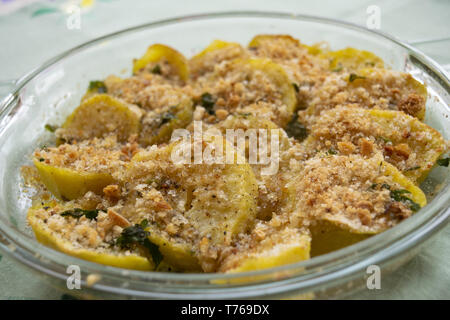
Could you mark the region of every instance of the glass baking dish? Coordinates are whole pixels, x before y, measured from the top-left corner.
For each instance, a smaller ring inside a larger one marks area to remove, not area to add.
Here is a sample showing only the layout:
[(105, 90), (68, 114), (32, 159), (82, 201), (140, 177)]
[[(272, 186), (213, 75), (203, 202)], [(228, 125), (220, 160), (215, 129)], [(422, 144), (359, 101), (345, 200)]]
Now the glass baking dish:
[[(429, 203), (415, 215), (389, 230), (352, 246), (299, 263), (261, 271), (238, 274), (180, 274), (133, 271), (101, 265), (78, 259), (53, 250), (37, 242), (26, 222), (26, 212), (31, 203), (20, 176), (20, 166), (31, 163), (28, 155), (38, 146), (46, 143), (50, 136), (44, 129), (45, 123), (60, 123), (78, 104), (90, 80), (103, 78), (111, 74), (123, 76), (131, 74), (131, 60), (143, 54), (150, 43), (164, 43), (177, 49), (189, 57), (208, 45), (214, 39), (237, 41), (245, 46), (254, 35), (263, 33), (289, 34), (308, 44), (326, 41), (333, 50), (349, 46), (370, 51), (381, 57), (390, 68), (411, 73), (418, 80), (428, 85), (428, 96), (426, 122), (442, 133), (445, 139), (450, 139), (449, 80), (439, 65), (414, 48), (385, 34), (335, 20), (292, 14), (256, 12), (231, 12), (197, 15), (171, 19), (142, 25), (111, 34), (86, 43), (58, 56), (21, 78), (2, 101), (0, 107), (0, 236), (0, 250), (28, 267), (57, 287), (67, 291), (67, 265), (79, 265), (82, 275), (82, 290), (72, 290), (70, 294), (88, 298), (178, 298), (182, 299), (277, 298), (331, 298), (342, 297), (365, 285), (367, 276), (366, 267), (377, 264), (384, 274), (397, 268), (415, 255), (423, 244), (448, 223), (450, 214), (449, 169), (442, 167), (435, 168), (421, 187), (426, 192)], [(97, 281), (85, 281), (93, 273)]]

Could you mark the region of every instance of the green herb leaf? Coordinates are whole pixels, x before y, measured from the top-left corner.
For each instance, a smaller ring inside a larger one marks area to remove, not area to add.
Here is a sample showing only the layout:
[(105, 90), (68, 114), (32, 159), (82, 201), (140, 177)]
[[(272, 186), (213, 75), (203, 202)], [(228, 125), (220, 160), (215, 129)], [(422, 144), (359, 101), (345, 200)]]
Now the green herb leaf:
[(328, 156), (329, 155), (336, 155), (338, 153), (335, 149), (331, 148), (327, 151)]
[(437, 163), (440, 166), (448, 167), (450, 162), (450, 157), (445, 158), (439, 159), (438, 158)]
[(297, 140), (299, 141), (303, 141), (308, 135), (308, 131), (306, 127), (301, 123), (298, 120), (298, 115), (295, 113), (292, 119), (287, 125), (285, 129), (286, 132), (289, 137), (293, 137)]
[(61, 213), (61, 216), (70, 216), (78, 219), (84, 216), (89, 219), (92, 220), (97, 218), (99, 210), (86, 210), (79, 208), (73, 208), (75, 209), (67, 210)]
[(385, 189), (390, 190), (391, 187), (387, 184), (383, 183), (381, 186), (381, 188)]
[(205, 109), (210, 115), (214, 115), (215, 114), (214, 107), (216, 100), (210, 93), (206, 92), (207, 93), (203, 93), (200, 98), (200, 105), (205, 108)]
[(411, 192), (407, 190), (403, 189), (400, 189), (396, 190), (391, 190), (390, 193), (391, 198), (395, 200), (396, 201), (402, 201), (403, 197), (404, 197), (403, 194), (410, 194)]
[(357, 74), (351, 73), (349, 77), (349, 82), (352, 82), (358, 79), (365, 79), (365, 77), (363, 76), (358, 76)]
[(145, 219), (141, 221), (140, 225), (142, 228), (146, 228), (147, 227), (149, 223), (147, 219)]
[(409, 206), (410, 209), (414, 212), (419, 210), (421, 206), (403, 194), (410, 194), (411, 192), (407, 190), (401, 189), (397, 189), (399, 190), (391, 190), (390, 192), (390, 196), (393, 200), (398, 202), (402, 202)]
[(159, 246), (150, 241), (147, 237), (144, 241), (143, 245), (149, 252), (155, 265), (155, 269), (157, 268), (163, 259), (163, 255), (161, 253), (159, 249)]
[(405, 170), (406, 171), (412, 171), (422, 168), (419, 166), (414, 166), (416, 167), (412, 167)]
[(176, 118), (174, 114), (172, 112), (168, 111), (169, 112), (164, 112), (160, 117), (160, 122), (159, 126), (161, 126), (171, 121), (171, 120)]
[(380, 136), (381, 137), (377, 137), (382, 140), (383, 140), (384, 143), (392, 143), (392, 141), (388, 138)]
[(158, 246), (150, 241), (148, 238), (151, 233), (145, 230), (148, 225), (148, 220), (144, 219), (140, 224), (136, 224), (133, 226), (128, 227), (124, 229), (119, 237), (116, 241), (117, 245), (124, 249), (130, 249), (134, 248), (139, 245), (148, 250), (149, 254), (150, 254), (155, 265), (155, 268), (159, 266), (163, 258)]
[(98, 93), (106, 93), (107, 91), (107, 89), (105, 83), (102, 81), (94, 80), (96, 81), (90, 81), (88, 89), (90, 91), (94, 91)]
[(49, 125), (51, 124), (46, 124), (45, 127), (46, 130), (53, 133), (58, 127), (59, 126)]
[(299, 91), (299, 85), (296, 83), (292, 83), (293, 86), (295, 91), (298, 93)]
[(156, 74), (161, 75), (162, 71), (161, 72), (161, 68), (159, 64), (157, 64), (152, 68), (151, 72), (154, 74)]

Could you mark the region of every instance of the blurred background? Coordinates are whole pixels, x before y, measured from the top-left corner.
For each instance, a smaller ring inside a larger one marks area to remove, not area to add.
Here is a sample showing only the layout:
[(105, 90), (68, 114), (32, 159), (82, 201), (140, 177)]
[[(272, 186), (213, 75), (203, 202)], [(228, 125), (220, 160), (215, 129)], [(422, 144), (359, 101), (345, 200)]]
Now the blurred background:
[[(176, 0), (64, 0), (0, 0), (0, 85), (10, 83), (54, 56), (84, 42), (125, 28), (163, 19), (186, 15), (211, 12), (236, 11), (272, 11), (314, 15), (338, 19), (370, 27), (375, 27), (415, 46), (449, 70), (450, 66), (450, 0), (386, 0), (382, 1), (368, 0), (343, 0), (339, 1), (327, 0), (244, 0), (192, 0), (188, 1)], [(393, 274), (382, 276), (382, 290), (364, 290), (349, 297), (359, 299), (450, 299), (450, 270), (448, 266), (450, 241), (450, 225), (416, 257)], [(0, 254), (0, 299), (64, 299), (71, 298), (48, 286), (27, 270)], [(379, 21), (373, 22), (373, 5), (379, 9)], [(0, 86), (0, 95), (5, 88)]]

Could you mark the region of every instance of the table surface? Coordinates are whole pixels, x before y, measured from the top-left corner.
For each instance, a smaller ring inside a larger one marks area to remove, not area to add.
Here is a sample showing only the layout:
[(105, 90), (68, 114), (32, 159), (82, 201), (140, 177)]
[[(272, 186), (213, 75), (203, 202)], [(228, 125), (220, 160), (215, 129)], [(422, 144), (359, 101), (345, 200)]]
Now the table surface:
[[(381, 30), (405, 41), (414, 42), (418, 40), (445, 38), (450, 35), (450, 1), (437, 0), (427, 1), (418, 0), (378, 1), (371, 0), (317, 1), (286, 0), (282, 1), (239, 0), (217, 1), (204, 0), (178, 1), (174, 0), (156, 1), (135, 0), (131, 1), (115, 0), (49, 1), (24, 0), (0, 0), (0, 41), (2, 45), (0, 52), (0, 81), (16, 79), (31, 69), (61, 52), (86, 41), (127, 27), (171, 17), (197, 13), (244, 10), (278, 11), (329, 17), (365, 25), (368, 17), (366, 10), (369, 5), (377, 5), (381, 11)], [(394, 273), (382, 277), (380, 290), (363, 290), (351, 296), (352, 299), (450, 299), (450, 270), (449, 266), (450, 226), (448, 226), (413, 259)], [(65, 298), (60, 292), (50, 287), (33, 274), (7, 257), (0, 255), (0, 299), (56, 299)], [(416, 45), (417, 47), (443, 65), (450, 65), (450, 40)], [(81, 6), (81, 28), (69, 30), (67, 26), (68, 8), (73, 2)]]

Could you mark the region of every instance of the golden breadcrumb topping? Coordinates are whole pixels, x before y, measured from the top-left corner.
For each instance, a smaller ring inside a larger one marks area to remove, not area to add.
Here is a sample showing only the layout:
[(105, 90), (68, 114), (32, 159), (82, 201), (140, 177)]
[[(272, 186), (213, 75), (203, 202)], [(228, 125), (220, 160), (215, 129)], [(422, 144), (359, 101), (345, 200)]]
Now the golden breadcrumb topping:
[(109, 265), (132, 269), (182, 272), (234, 272), (249, 271), (293, 263), (346, 246), (393, 227), (426, 205), (426, 197), (418, 186), (448, 147), (439, 132), (421, 122), (425, 114), (426, 88), (409, 74), (385, 68), (382, 60), (371, 53), (351, 48), (333, 51), (325, 45), (307, 45), (288, 35), (258, 35), (247, 46), (218, 40), (188, 60), (175, 49), (159, 44), (150, 46), (142, 58), (134, 60), (133, 74), (125, 79), (112, 75), (103, 80), (92, 81), (80, 104), (59, 128), (46, 127), (55, 133), (55, 144), (35, 150), (32, 156), (35, 167), (23, 166), (24, 181), (36, 190), (34, 202), (28, 213), (28, 220), (40, 242), (77, 257)]

